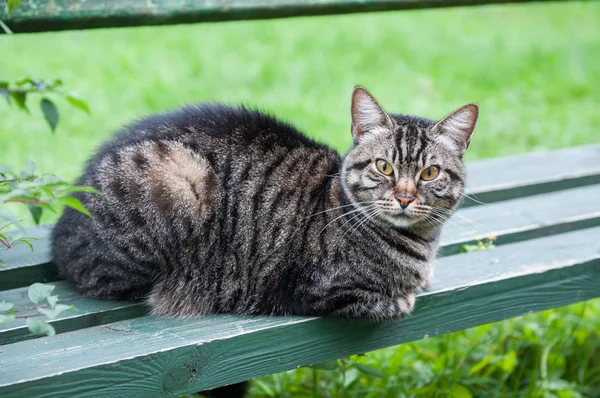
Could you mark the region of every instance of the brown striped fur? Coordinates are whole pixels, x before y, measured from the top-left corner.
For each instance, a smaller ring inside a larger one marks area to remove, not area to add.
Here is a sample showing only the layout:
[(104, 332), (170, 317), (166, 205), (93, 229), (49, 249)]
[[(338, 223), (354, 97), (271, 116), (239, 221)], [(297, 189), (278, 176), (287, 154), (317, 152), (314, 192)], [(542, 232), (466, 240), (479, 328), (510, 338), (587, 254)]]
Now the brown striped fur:
[[(146, 299), (153, 313), (184, 316), (223, 313), (280, 315), (289, 314), (379, 319), (401, 318), (413, 309), (416, 291), (428, 284), (443, 222), (459, 204), (466, 176), (462, 160), (477, 118), (477, 106), (467, 105), (437, 123), (427, 119), (386, 113), (365, 89), (358, 87), (353, 93), (352, 114), (354, 144), (343, 157), (329, 147), (314, 142), (290, 126), (260, 112), (212, 104), (187, 107), (171, 113), (152, 116), (128, 127), (93, 156), (78, 184), (93, 186), (103, 194), (82, 193), (78, 196), (94, 216), (89, 217), (68, 208), (53, 231), (53, 255), (61, 276), (74, 282), (79, 290), (88, 296), (113, 299)], [(439, 166), (439, 177), (429, 182), (420, 178), (422, 171), (433, 165)], [(377, 171), (376, 160), (385, 159), (394, 169), (389, 177)], [(399, 198), (413, 198), (406, 208), (400, 207)]]

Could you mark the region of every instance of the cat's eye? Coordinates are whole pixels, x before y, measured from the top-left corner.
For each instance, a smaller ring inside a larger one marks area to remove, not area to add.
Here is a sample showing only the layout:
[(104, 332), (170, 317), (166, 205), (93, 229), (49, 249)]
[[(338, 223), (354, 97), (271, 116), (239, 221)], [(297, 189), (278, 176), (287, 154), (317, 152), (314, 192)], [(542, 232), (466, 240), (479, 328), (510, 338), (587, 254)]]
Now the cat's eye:
[(393, 168), (390, 163), (384, 160), (380, 159), (376, 160), (376, 164), (378, 171), (387, 176), (391, 175), (393, 172)]
[(430, 166), (421, 173), (421, 179), (425, 181), (430, 181), (436, 179), (439, 174), (439, 168), (436, 166)]

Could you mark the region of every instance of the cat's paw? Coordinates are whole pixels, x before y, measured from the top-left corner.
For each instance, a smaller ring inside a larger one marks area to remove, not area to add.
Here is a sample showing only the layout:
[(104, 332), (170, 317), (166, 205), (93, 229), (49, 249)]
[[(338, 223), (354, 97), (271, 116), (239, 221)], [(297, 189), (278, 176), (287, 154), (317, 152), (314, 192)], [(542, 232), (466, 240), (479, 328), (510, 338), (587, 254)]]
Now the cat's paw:
[(429, 273), (428, 277), (424, 279), (419, 287), (420, 290), (422, 291), (428, 289), (434, 276), (434, 271), (433, 267), (432, 267), (429, 272)]
[(396, 299), (398, 315), (401, 317), (405, 316), (411, 313), (414, 308), (416, 298), (414, 294), (407, 294)]

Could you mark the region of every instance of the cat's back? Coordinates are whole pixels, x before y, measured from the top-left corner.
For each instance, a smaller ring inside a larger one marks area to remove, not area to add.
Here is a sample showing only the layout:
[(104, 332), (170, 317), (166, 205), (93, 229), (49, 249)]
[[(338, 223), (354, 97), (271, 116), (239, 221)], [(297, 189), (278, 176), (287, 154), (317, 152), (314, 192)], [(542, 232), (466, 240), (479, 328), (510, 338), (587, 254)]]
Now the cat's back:
[(320, 195), (329, 179), (324, 175), (335, 173), (340, 157), (335, 151), (306, 137), (293, 127), (264, 113), (242, 107), (232, 107), (216, 104), (186, 106), (171, 112), (150, 116), (126, 127), (97, 151), (77, 184), (94, 187), (102, 194), (78, 193), (78, 197), (93, 216), (89, 217), (67, 208), (53, 231), (53, 255), (60, 275), (75, 282), (80, 290), (91, 296), (129, 299), (146, 295), (158, 275), (173, 274), (174, 267), (191, 270), (197, 258), (219, 259), (233, 242), (245, 248), (248, 231), (260, 230), (256, 221), (267, 208), (271, 212), (269, 220), (300, 214), (302, 205), (297, 198), (310, 198)]
[(201, 104), (185, 106), (169, 112), (149, 116), (127, 126), (117, 133), (113, 139), (104, 144), (92, 159), (92, 165), (99, 159), (117, 153), (125, 148), (136, 146), (149, 142), (178, 142), (197, 152), (224, 151), (228, 149), (232, 151), (253, 149), (267, 152), (277, 147), (289, 149), (303, 147), (318, 149), (325, 148), (300, 132), (294, 127), (264, 112), (242, 106), (228, 106), (216, 103)]

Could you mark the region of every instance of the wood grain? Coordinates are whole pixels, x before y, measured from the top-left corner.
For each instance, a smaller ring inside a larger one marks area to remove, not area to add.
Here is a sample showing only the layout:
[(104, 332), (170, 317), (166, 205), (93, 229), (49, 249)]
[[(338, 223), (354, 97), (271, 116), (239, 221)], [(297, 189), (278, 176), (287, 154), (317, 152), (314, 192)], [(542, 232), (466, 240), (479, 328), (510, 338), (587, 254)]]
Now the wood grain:
[(243, 318), (228, 316), (198, 317), (185, 320), (149, 317), (143, 317), (58, 335), (54, 337), (21, 342), (4, 346), (0, 355), (0, 395), (4, 397), (59, 397), (68, 392), (69, 397), (115, 396), (175, 396), (365, 351), (425, 338), (548, 308), (552, 308), (600, 296), (600, 226), (578, 231), (502, 246), (494, 250), (446, 257), (438, 261), (436, 278), (430, 289), (419, 296), (415, 313), (407, 319), (395, 322), (372, 323), (329, 319), (293, 317), (267, 317)]
[(95, 28), (175, 24), (304, 16), (415, 9), (442, 7), (483, 5), (497, 3), (527, 2), (532, 0), (206, 0), (202, 1), (190, 0), (157, 0), (149, 1), (127, 0), (25, 0), (9, 19), (3, 6), (0, 10), (0, 18), (16, 33)]
[[(468, 178), (467, 193), (472, 194), (476, 199), (487, 203), (494, 202), (593, 184), (600, 184), (600, 145), (586, 145), (588, 146), (573, 147), (559, 150), (534, 152), (526, 154), (472, 162), (467, 164)], [(470, 206), (476, 203), (468, 198), (464, 206)]]
[[(59, 296), (59, 304), (75, 306), (76, 310), (71, 310), (61, 313), (57, 319), (50, 321), (57, 333), (61, 333), (138, 317), (144, 315), (146, 310), (142, 303), (102, 300), (87, 298), (82, 296), (75, 291), (71, 284), (65, 281), (58, 281), (53, 283), (55, 288), (52, 294)], [(27, 287), (0, 292), (0, 300), (12, 303), (15, 309), (15, 316), (31, 315), (39, 312), (27, 296)], [(12, 323), (0, 325), (0, 345), (4, 345), (33, 338), (37, 338), (27, 330), (25, 318), (15, 319)], [(46, 302), (41, 308), (48, 308), (49, 306)]]

